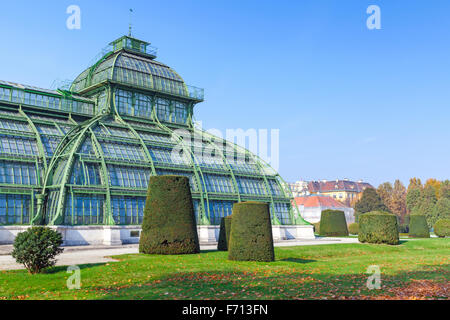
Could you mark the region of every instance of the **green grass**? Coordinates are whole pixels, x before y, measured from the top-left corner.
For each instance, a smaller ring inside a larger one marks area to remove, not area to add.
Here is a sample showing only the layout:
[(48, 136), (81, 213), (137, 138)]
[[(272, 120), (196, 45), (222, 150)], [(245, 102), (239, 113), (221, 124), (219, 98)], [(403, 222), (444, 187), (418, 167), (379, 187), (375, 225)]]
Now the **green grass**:
[[(0, 299), (258, 299), (325, 299), (379, 297), (387, 297), (399, 295), (396, 290), (415, 284), (418, 280), (441, 287), (448, 287), (450, 275), (450, 238), (406, 241), (397, 246), (358, 244), (346, 244), (276, 248), (276, 261), (272, 263), (242, 262), (227, 261), (227, 252), (204, 252), (200, 254), (180, 256), (125, 255), (119, 257), (121, 261), (113, 263), (81, 266), (82, 290), (68, 290), (65, 284), (69, 275), (64, 267), (57, 267), (49, 270), (46, 274), (30, 275), (25, 271), (16, 271), (0, 272)], [(370, 265), (379, 265), (382, 273), (382, 289), (369, 291), (365, 285), (368, 276), (365, 272)], [(427, 294), (427, 298), (449, 298), (440, 292), (434, 291)]]

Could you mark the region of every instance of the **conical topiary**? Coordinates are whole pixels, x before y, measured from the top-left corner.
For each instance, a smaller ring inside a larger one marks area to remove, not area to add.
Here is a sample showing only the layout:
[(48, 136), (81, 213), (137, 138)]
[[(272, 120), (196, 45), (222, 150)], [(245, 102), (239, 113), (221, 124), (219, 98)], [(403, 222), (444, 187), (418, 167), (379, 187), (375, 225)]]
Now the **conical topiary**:
[(414, 238), (430, 238), (430, 234), (429, 229), (426, 218), (426, 216), (421, 214), (411, 214), (410, 216), (409, 233), (409, 237)]
[(259, 202), (244, 202), (234, 204), (230, 238), (229, 243), (229, 260), (244, 261), (264, 261), (269, 262), (275, 259), (274, 251), (272, 230), (270, 213), (268, 204)]
[(221, 219), (221, 220), (218, 243), (218, 251), (227, 251), (229, 246), (229, 241), (230, 237), (232, 220), (232, 216), (228, 216)]
[(183, 176), (152, 176), (150, 180), (145, 208), (139, 249), (140, 253), (151, 254), (194, 254), (200, 252), (199, 243), (194, 212), (188, 178)]
[(330, 237), (337, 236), (349, 236), (345, 215), (344, 211), (330, 210), (324, 210), (321, 214), (320, 228), (319, 235), (322, 236), (326, 236)]

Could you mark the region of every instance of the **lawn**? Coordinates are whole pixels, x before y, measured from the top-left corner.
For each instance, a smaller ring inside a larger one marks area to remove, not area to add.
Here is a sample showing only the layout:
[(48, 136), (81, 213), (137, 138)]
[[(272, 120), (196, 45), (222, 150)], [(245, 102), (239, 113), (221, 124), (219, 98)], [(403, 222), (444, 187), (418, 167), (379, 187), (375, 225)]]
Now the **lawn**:
[[(238, 262), (227, 261), (227, 252), (206, 251), (196, 255), (182, 256), (161, 256), (129, 255), (119, 256), (120, 262), (104, 264), (80, 266), (81, 270), (82, 286), (80, 290), (68, 290), (65, 285), (69, 275), (64, 267), (56, 267), (43, 274), (31, 276), (25, 271), (10, 271), (0, 272), (0, 299), (197, 299), (379, 299), (448, 299), (450, 292), (450, 239), (436, 239), (402, 241), (398, 246), (360, 244), (346, 244), (276, 248), (276, 263)], [(366, 283), (368, 276), (365, 272), (370, 265), (378, 265), (381, 270), (382, 290), (367, 290)]]

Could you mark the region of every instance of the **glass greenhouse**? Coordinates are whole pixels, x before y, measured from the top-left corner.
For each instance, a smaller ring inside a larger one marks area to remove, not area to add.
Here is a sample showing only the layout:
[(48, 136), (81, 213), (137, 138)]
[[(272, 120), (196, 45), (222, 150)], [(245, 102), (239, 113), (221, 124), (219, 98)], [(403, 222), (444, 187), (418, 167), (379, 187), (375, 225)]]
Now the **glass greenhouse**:
[(270, 203), (273, 225), (302, 225), (307, 224), (292, 207), (290, 191), (277, 173), (249, 151), (198, 129), (193, 125), (193, 107), (204, 100), (203, 89), (188, 86), (174, 70), (156, 60), (156, 51), (149, 43), (127, 36), (110, 43), (109, 48), (96, 63), (81, 73), (68, 88), (54, 90), (46, 90), (0, 80), (0, 226), (21, 225), (81, 226), (90, 225), (138, 225), (142, 222), (149, 178), (153, 175), (177, 174), (189, 177), (198, 225), (218, 225), (222, 217), (230, 215), (235, 202), (252, 200)]

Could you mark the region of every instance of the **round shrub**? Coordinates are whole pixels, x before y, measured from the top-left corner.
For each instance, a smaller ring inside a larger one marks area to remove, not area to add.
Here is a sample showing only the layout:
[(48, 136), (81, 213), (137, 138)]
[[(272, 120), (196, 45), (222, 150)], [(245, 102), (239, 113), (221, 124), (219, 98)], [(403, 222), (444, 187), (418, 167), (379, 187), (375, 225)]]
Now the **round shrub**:
[(416, 238), (429, 238), (430, 234), (427, 222), (426, 217), (425, 215), (413, 214), (410, 217), (409, 233), (409, 237)]
[(32, 227), (26, 231), (18, 234), (16, 238), (15, 238), (12, 255), (18, 263), (23, 264), (28, 271), (32, 274), (41, 273), (46, 268), (54, 266), (56, 262), (55, 257), (64, 251), (59, 247), (63, 244), (62, 235), (58, 232), (46, 227)]
[(152, 176), (150, 179), (145, 209), (139, 248), (140, 253), (151, 254), (164, 254), (168, 255), (185, 254), (194, 254), (200, 252), (196, 223), (188, 178), (183, 176)]
[(242, 261), (262, 261), (269, 262), (275, 259), (274, 251), (272, 230), (270, 213), (268, 204), (259, 202), (245, 202), (234, 204), (232, 217), (231, 231), (229, 243), (229, 260)]
[(441, 219), (437, 221), (434, 227), (434, 233), (439, 237), (449, 237), (450, 235), (450, 219)]
[(218, 251), (227, 251), (228, 249), (231, 230), (232, 216), (228, 216), (221, 219), (220, 229), (218, 243)]
[(335, 210), (326, 210), (321, 213), (320, 229), (320, 233), (319, 231), (320, 236), (347, 236), (349, 235), (346, 221), (344, 212)]
[(357, 223), (353, 223), (348, 226), (348, 230), (350, 234), (357, 235), (359, 231), (359, 224)]
[(395, 245), (399, 244), (399, 237), (397, 221), (396, 216), (392, 214), (385, 212), (376, 212), (371, 212), (360, 215), (359, 220), (359, 229), (358, 238), (360, 242), (365, 243), (388, 244)]

